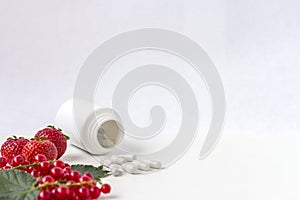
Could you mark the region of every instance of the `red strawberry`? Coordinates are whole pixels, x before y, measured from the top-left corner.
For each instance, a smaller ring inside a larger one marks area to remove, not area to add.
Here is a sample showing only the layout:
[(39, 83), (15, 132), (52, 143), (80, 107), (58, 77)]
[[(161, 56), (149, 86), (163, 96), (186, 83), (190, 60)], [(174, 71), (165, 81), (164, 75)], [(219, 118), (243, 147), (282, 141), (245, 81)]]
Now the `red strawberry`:
[(29, 140), (22, 137), (17, 138), (16, 136), (11, 137), (13, 138), (8, 138), (6, 142), (5, 141), (1, 147), (1, 155), (8, 160), (9, 163), (15, 156), (16, 156), (21, 154), (22, 152), (23, 147), (29, 142)]
[(56, 146), (58, 154), (57, 157), (58, 160), (65, 152), (67, 147), (67, 141), (65, 141), (69, 138), (63, 134), (61, 129), (57, 129), (53, 126), (48, 126), (48, 127), (42, 130), (38, 131), (38, 132), (35, 136), (35, 138), (43, 138), (52, 142)]
[(54, 144), (48, 140), (36, 139), (27, 143), (24, 147), (22, 151), (22, 154), (25, 159), (30, 162), (32, 162), (34, 158), (37, 154), (44, 154), (47, 158), (48, 160), (52, 160), (57, 159), (57, 150)]

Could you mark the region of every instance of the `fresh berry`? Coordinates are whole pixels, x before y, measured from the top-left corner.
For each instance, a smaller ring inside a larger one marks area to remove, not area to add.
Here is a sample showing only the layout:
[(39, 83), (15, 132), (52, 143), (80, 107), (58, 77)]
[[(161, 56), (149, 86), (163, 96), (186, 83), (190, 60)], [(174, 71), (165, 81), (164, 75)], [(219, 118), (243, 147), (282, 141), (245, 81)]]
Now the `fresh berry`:
[(70, 180), (66, 182), (66, 184), (69, 188), (72, 194), (73, 191), (75, 193), (77, 190), (78, 186), (73, 185), (77, 182)]
[(49, 189), (51, 190), (51, 195), (55, 200), (57, 196), (57, 187), (53, 187)]
[(70, 191), (68, 187), (62, 186), (60, 188), (59, 186), (56, 190), (56, 199), (59, 199), (64, 200), (66, 197), (67, 199), (70, 194)]
[(50, 171), (50, 175), (56, 180), (63, 179), (64, 177), (63, 178), (64, 173), (62, 169), (58, 167), (53, 167)]
[(70, 200), (79, 200), (79, 198), (76, 193), (75, 191), (70, 188), (70, 193), (67, 199)]
[(23, 165), (25, 161), (24, 157), (22, 155), (18, 155), (14, 157), (11, 163), (11, 165), (15, 167), (16, 166)]
[(69, 180), (70, 174), (65, 172), (63, 172), (63, 180)]
[(9, 169), (12, 167), (8, 165), (5, 165), (2, 169), (4, 170)]
[(50, 173), (49, 172), (51, 168), (51, 164), (47, 161), (42, 161), (44, 162), (41, 162), (39, 166), (38, 167), (38, 168), (40, 171), (42, 175), (46, 175)]
[(34, 156), (34, 161), (39, 162), (47, 161), (47, 157), (43, 154), (38, 154)]
[(0, 157), (0, 168), (4, 167), (7, 163), (7, 159), (3, 157)]
[(10, 162), (11, 162), (14, 157), (21, 154), (22, 152), (23, 147), (29, 142), (29, 140), (22, 137), (17, 138), (16, 136), (13, 136), (13, 138), (8, 138), (6, 142), (5, 141), (1, 147), (1, 155), (7, 159), (9, 163)]
[(47, 160), (53, 160), (57, 158), (57, 150), (54, 144), (51, 142), (47, 140), (32, 140), (25, 145), (22, 151), (22, 156), (23, 154), (24, 158), (30, 162), (32, 162), (34, 161), (34, 157), (38, 154), (43, 154), (46, 156)]
[(64, 135), (61, 131), (61, 129), (57, 129), (53, 126), (48, 126), (48, 127), (37, 132), (37, 133), (35, 136), (35, 138), (44, 138), (51, 141), (56, 146), (57, 150), (57, 159), (58, 159), (65, 153), (67, 146), (67, 141), (68, 137)]
[(100, 195), (101, 191), (100, 188), (99, 188), (96, 186), (92, 187), (90, 189), (90, 197), (93, 199), (98, 199)]
[(77, 182), (79, 179), (81, 175), (80, 174), (78, 171), (72, 171), (70, 174), (69, 179)]
[[(102, 193), (106, 194), (111, 191), (110, 185), (104, 183), (101, 188), (97, 186), (97, 182), (92, 174), (87, 172), (82, 174), (79, 172), (72, 169), (69, 164), (57, 159), (58, 151), (51, 139), (54, 133), (48, 134), (50, 133), (44, 130), (40, 132), (47, 133), (49, 137), (42, 136), (36, 137), (32, 141), (27, 141), (22, 150), (21, 153), (13, 157), (9, 160), (5, 157), (0, 157), (0, 170), (13, 169), (21, 170), (30, 174), (35, 177), (37, 182), (33, 185), (33, 189), (38, 190), (37, 200), (50, 200), (54, 199), (59, 200), (77, 200), (98, 199)], [(17, 138), (11, 139), (10, 143), (16, 142)], [(50, 127), (51, 131), (56, 130), (54, 127)]]
[(110, 193), (111, 189), (111, 186), (108, 184), (103, 184), (101, 188), (101, 193), (102, 191), (105, 195), (106, 194)]
[(37, 170), (33, 170), (30, 174), (36, 178), (40, 177), (41, 173), (41, 172)]
[(64, 162), (60, 160), (55, 160), (57, 161), (53, 162), (53, 166), (55, 167), (59, 167), (63, 169), (65, 167), (65, 163)]
[(68, 167), (66, 167), (63, 169), (64, 173), (69, 173), (69, 175), (72, 171), (72, 169), (71, 168), (67, 166)]
[(41, 180), (40, 183), (40, 184), (49, 183), (51, 183), (55, 181), (53, 177), (49, 175), (44, 176)]
[(78, 190), (78, 195), (80, 198), (81, 199), (88, 199), (90, 195), (90, 192), (88, 188), (84, 187), (80, 187)]
[(39, 194), (38, 196), (38, 200), (51, 200), (52, 199), (51, 196), (51, 192), (47, 190), (42, 190)]
[(94, 179), (94, 176), (92, 174), (88, 173), (84, 173), (83, 176), (91, 177), (90, 178), (90, 179)]
[(31, 173), (34, 169), (35, 168), (31, 166), (26, 168), (25, 167), (25, 171), (28, 173)]
[(92, 180), (91, 177), (84, 175), (79, 178), (79, 182), (88, 182)]

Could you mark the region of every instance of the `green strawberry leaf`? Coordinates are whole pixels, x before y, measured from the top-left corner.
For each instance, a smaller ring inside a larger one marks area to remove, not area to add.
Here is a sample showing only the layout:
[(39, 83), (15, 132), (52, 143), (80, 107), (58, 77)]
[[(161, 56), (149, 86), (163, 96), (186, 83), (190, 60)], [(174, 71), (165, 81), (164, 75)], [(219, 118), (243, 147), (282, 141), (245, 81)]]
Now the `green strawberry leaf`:
[(77, 165), (71, 165), (71, 169), (80, 172), (80, 174), (89, 173), (93, 175), (95, 180), (101, 183), (101, 178), (104, 178), (110, 176), (110, 171), (104, 169), (102, 165), (98, 167), (95, 167), (91, 165), (85, 165), (79, 164)]
[[(50, 128), (58, 130), (58, 131), (62, 132), (62, 129), (61, 128), (57, 128), (53, 125), (49, 125), (46, 127)], [(70, 138), (70, 137), (64, 134), (63, 134), (66, 140), (69, 140)]]
[(36, 181), (34, 177), (29, 174), (19, 170), (1, 170), (0, 173), (0, 199), (11, 200), (33, 200), (37, 199), (38, 194), (38, 190), (34, 190), (30, 191)]
[(56, 129), (54, 125), (48, 125), (47, 127), (49, 128)]
[(71, 138), (67, 135), (63, 134), (66, 140), (69, 140)]

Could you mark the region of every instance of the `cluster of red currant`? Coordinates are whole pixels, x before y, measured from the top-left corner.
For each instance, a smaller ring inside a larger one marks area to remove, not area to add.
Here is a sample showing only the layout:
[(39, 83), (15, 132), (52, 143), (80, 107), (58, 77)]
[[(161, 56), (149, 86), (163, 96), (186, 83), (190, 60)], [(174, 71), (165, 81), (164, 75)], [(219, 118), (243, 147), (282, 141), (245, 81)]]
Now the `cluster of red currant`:
[(35, 189), (39, 190), (38, 200), (49, 200), (53, 199), (60, 200), (73, 200), (96, 199), (99, 197), (101, 193), (107, 194), (111, 191), (110, 185), (104, 184), (100, 187), (97, 186), (97, 182), (94, 178), (92, 174), (86, 173), (82, 175), (77, 171), (71, 169), (70, 165), (60, 160), (48, 161), (46, 156), (42, 154), (37, 154), (34, 158), (32, 163), (27, 162), (22, 155), (18, 155), (13, 158), (11, 162), (7, 162), (6, 158), (0, 157), (0, 167), (2, 170), (15, 169), (21, 170), (30, 174), (35, 177), (38, 181), (36, 185)]

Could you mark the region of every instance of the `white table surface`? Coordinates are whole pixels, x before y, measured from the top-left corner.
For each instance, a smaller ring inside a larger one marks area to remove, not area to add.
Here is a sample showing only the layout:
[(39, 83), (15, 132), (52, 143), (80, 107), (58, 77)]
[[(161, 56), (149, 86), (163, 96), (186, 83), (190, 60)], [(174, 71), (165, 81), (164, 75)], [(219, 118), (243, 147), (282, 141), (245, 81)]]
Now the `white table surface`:
[[(196, 200), (200, 199), (211, 200), (249, 200), (280, 200), (285, 199), (292, 200), (296, 200), (300, 199), (299, 187), (300, 183), (300, 136), (289, 134), (277, 136), (272, 135), (244, 134), (224, 134), (213, 152), (205, 160), (198, 160), (200, 139), (196, 140), (190, 149), (180, 160), (170, 167), (154, 173), (145, 175), (132, 175), (126, 174), (120, 177), (109, 177), (102, 180), (112, 185), (112, 193), (99, 199), (145, 200), (149, 199), (183, 199)], [(99, 165), (97, 159), (73, 146), (68, 144), (68, 149), (62, 160), (71, 164), (77, 163)], [(3, 143), (5, 136), (3, 136), (0, 142)]]
[[(299, 187), (300, 183), (300, 137), (295, 135), (284, 135), (278, 136), (264, 135), (228, 134), (224, 134), (213, 153), (204, 160), (198, 160), (199, 148), (199, 140), (196, 140), (187, 154), (171, 167), (148, 175), (131, 175), (127, 174), (120, 177), (109, 177), (103, 180), (112, 186), (112, 193), (99, 199), (151, 200), (156, 199), (182, 199), (197, 200), (201, 199), (210, 200), (271, 200), (296, 200), (300, 199)], [(76, 163), (91, 164), (95, 165), (99, 164), (96, 159), (69, 144), (67, 152), (62, 158), (65, 162)], [(2, 136), (1, 141), (5, 139)]]

